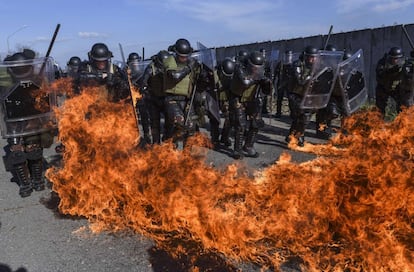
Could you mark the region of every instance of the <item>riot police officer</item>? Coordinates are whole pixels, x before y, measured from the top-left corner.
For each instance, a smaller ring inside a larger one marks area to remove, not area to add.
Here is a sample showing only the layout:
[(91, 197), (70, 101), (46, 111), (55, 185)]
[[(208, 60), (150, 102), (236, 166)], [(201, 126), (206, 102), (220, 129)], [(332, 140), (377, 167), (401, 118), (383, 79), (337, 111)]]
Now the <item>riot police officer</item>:
[(127, 65), (131, 72), (131, 80), (132, 82), (136, 82), (142, 75), (144, 71), (142, 70), (140, 65), (139, 65), (142, 59), (139, 55), (139, 54), (135, 52), (131, 52), (128, 56), (127, 63)]
[(402, 76), (399, 90), (399, 94), (401, 106), (408, 107), (410, 107), (414, 105), (414, 51), (413, 49), (410, 53), (410, 58), (407, 59), (404, 64), (402, 68)]
[[(318, 138), (328, 140), (332, 136), (332, 132), (331, 124), (332, 120), (340, 116), (340, 106), (341, 98), (338, 94), (339, 86), (339, 82), (338, 79), (335, 83), (334, 90), (333, 94), (332, 94), (326, 107), (324, 108), (318, 109), (316, 113), (315, 124), (316, 135)], [(325, 51), (336, 51), (336, 47), (332, 44), (328, 44), (325, 49)], [(350, 56), (348, 54), (343, 54), (343, 60)]]
[(207, 116), (209, 121), (209, 125), (211, 140), (214, 148), (219, 148), (219, 139), (220, 135), (219, 128), (221, 119), (219, 111), (219, 104), (217, 90), (217, 83), (218, 81), (217, 74), (214, 67), (209, 66), (205, 63), (201, 63), (200, 68), (199, 74), (197, 78), (196, 86), (196, 90), (193, 103), (196, 116), (196, 131), (199, 131), (199, 128), (206, 127), (207, 122), (205, 116)]
[(238, 65), (242, 65), (243, 66), (247, 64), (247, 61), (249, 57), (249, 52), (246, 50), (242, 49), (237, 53), (237, 57), (236, 55), (235, 60)]
[(126, 76), (118, 66), (114, 65), (111, 61), (113, 55), (105, 43), (95, 43), (88, 53), (88, 62), (84, 63), (83, 64), (80, 70), (79, 78), (77, 84), (79, 88), (86, 86), (105, 86), (108, 93), (108, 101), (117, 102), (128, 97), (130, 94), (128, 83)]
[(304, 135), (306, 127), (309, 123), (311, 117), (314, 112), (311, 110), (305, 110), (300, 107), (302, 101), (305, 93), (307, 84), (311, 79), (312, 70), (318, 56), (318, 49), (310, 45), (306, 47), (299, 60), (298, 60), (293, 63), (292, 88), (289, 93), (288, 97), (291, 121), (291, 125), (288, 136), (286, 137), (286, 141), (289, 142), (292, 136), (296, 138), (299, 146), (304, 146)]
[(40, 191), (45, 189), (45, 182), (43, 174), (44, 169), (43, 160), (43, 149), (50, 147), (53, 142), (57, 127), (53, 112), (53, 108), (56, 104), (56, 94), (52, 93), (48, 94), (43, 94), (39, 91), (41, 84), (47, 84), (55, 79), (53, 64), (52, 58), (35, 58), (35, 53), (31, 50), (25, 48), (22, 52), (18, 52), (6, 57), (1, 65), (2, 67), (7, 69), (9, 77), (3, 77), (0, 83), (1, 104), (0, 105), (3, 115), (0, 121), (2, 129), (2, 136), (7, 139), (8, 145), (4, 148), (6, 153), (4, 160), (6, 170), (11, 172), (13, 177), (11, 181), (16, 181), (19, 186), (19, 193), (21, 197), (25, 197), (30, 196), (33, 190)]
[[(264, 66), (265, 60), (262, 53), (258, 51), (254, 51), (250, 53), (245, 65), (237, 64), (233, 75), (230, 87), (230, 98), (229, 103), (230, 114), (235, 133), (235, 138), (233, 156), (236, 159), (241, 159), (245, 156), (252, 157), (258, 157), (259, 155), (254, 146), (259, 129), (264, 125), (261, 114), (262, 108), (262, 101), (260, 98), (260, 89), (267, 95), (271, 93), (273, 86), (271, 79), (265, 76), (264, 71)], [(246, 139), (244, 138), (246, 133)]]
[(194, 87), (200, 72), (200, 65), (195, 59), (190, 56), (193, 50), (188, 40), (181, 38), (175, 42), (173, 48), (174, 52), (174, 56), (170, 56), (164, 60), (164, 73), (165, 103), (167, 114), (167, 127), (169, 131), (167, 133), (167, 138), (172, 138), (173, 142), (177, 145), (179, 141), (182, 141), (184, 146), (188, 137), (194, 135), (195, 131), (195, 124), (192, 118), (195, 116), (193, 104)]
[[(316, 135), (318, 138), (327, 140), (332, 137), (332, 133), (333, 133), (331, 125), (333, 119), (346, 115), (346, 111), (344, 107), (344, 103), (343, 96), (341, 88), (343, 88), (340, 83), (340, 77), (343, 76), (344, 71), (340, 69), (338, 72), (339, 74), (334, 84), (333, 90), (326, 107), (318, 110), (316, 113)], [(342, 59), (343, 62), (352, 56), (351, 51), (345, 50)], [(335, 47), (328, 45), (327, 47), (327, 51), (336, 51)]]
[(218, 80), (219, 106), (224, 118), (224, 123), (221, 131), (220, 142), (226, 146), (231, 146), (230, 136), (232, 128), (230, 121), (229, 107), (230, 87), (236, 64), (233, 60), (229, 58), (225, 58), (220, 64), (217, 68), (217, 73), (219, 81)]
[(78, 76), (79, 69), (81, 65), (82, 61), (81, 60), (78, 56), (72, 56), (67, 63), (67, 69), (66, 67), (67, 76), (74, 78)]
[(136, 104), (136, 110), (140, 119), (140, 123), (142, 127), (143, 133), (140, 140), (139, 146), (144, 147), (152, 143), (150, 131), (150, 114), (148, 106), (149, 102), (149, 96), (146, 88), (139, 87), (139, 81), (142, 81), (142, 77), (144, 72), (145, 67), (145, 63), (141, 61), (142, 59), (137, 52), (131, 52), (128, 56), (127, 62), (127, 66), (125, 68), (124, 73), (128, 75), (130, 81), (134, 86), (138, 86), (141, 97)]
[(148, 93), (147, 105), (149, 113), (150, 124), (152, 139), (153, 144), (161, 144), (161, 121), (162, 115), (166, 115), (165, 105), (164, 78), (163, 70), (164, 66), (163, 64), (164, 60), (171, 56), (169, 52), (165, 50), (161, 50), (155, 55), (151, 57), (151, 62), (147, 65), (145, 69), (142, 77), (138, 81), (138, 85), (140, 89), (144, 93)]
[(401, 81), (402, 68), (404, 64), (404, 57), (402, 49), (399, 47), (392, 47), (387, 54), (384, 55), (378, 62), (376, 68), (376, 78), (377, 82), (376, 89), (376, 105), (382, 114), (385, 115), (385, 111), (387, 104), (388, 98), (393, 98), (397, 105), (397, 111), (399, 111), (402, 104), (401, 98), (399, 95), (399, 89)]
[(284, 60), (278, 62), (275, 68), (274, 75), (275, 80), (276, 96), (277, 96), (276, 101), (276, 112), (275, 117), (280, 118), (282, 114), (282, 106), (283, 98), (288, 94), (292, 87), (292, 81), (291, 77), (293, 74), (293, 54), (292, 50), (285, 50)]

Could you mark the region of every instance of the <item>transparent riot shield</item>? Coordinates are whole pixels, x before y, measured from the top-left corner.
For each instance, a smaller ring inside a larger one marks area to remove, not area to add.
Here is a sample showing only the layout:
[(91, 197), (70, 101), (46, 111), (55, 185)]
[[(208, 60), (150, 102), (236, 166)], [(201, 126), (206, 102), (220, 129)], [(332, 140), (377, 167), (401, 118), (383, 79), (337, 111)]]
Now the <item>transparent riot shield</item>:
[(217, 65), (216, 56), (216, 52), (214, 48), (208, 48), (199, 42), (197, 42), (197, 46), (200, 54), (199, 58), (200, 57), (199, 61), (207, 66), (212, 70), (214, 71), (214, 70)]
[(143, 75), (146, 68), (151, 62), (153, 60), (146, 60), (142, 61), (131, 61), (128, 65), (129, 70), (130, 68), (131, 75), (130, 75), (133, 82), (134, 82), (140, 79)]
[(308, 84), (305, 91), (300, 107), (303, 109), (317, 110), (326, 107), (328, 103), (333, 89), (337, 74), (337, 67), (343, 56), (343, 51), (320, 51), (317, 58), (312, 70), (311, 79)]
[(280, 60), (279, 55), (279, 50), (275, 49), (272, 49), (270, 53), (270, 55), (266, 56), (266, 62), (268, 63), (269, 67), (264, 69), (266, 70), (268, 69), (270, 70), (268, 74), (265, 70), (265, 75), (266, 74), (267, 74), (271, 77), (268, 78), (272, 78), (275, 68), (279, 60)]
[(10, 138), (37, 134), (46, 131), (52, 130), (57, 128), (57, 122), (53, 111), (57, 104), (57, 96), (56, 91), (52, 88), (48, 88), (50, 82), (54, 81), (54, 74), (53, 59), (49, 57), (22, 61), (9, 61), (0, 63), (0, 125), (3, 138)]
[(215, 49), (211, 48), (207, 48), (206, 46), (199, 42), (197, 42), (198, 51), (192, 54), (198, 61), (202, 63), (202, 69), (205, 69), (205, 74), (207, 74), (209, 79), (209, 87), (204, 90), (197, 90), (200, 91), (205, 91), (205, 103), (206, 109), (210, 114), (212, 116), (220, 123), (220, 115), (217, 91), (215, 87), (215, 77), (214, 75), (217, 64), (216, 57), (216, 53)]
[(351, 57), (345, 60), (338, 65), (338, 79), (343, 103), (343, 107), (345, 110), (346, 115), (350, 115), (361, 107), (366, 101), (368, 97), (368, 91), (366, 85), (366, 80), (364, 74), (364, 67), (363, 52), (361, 48)]

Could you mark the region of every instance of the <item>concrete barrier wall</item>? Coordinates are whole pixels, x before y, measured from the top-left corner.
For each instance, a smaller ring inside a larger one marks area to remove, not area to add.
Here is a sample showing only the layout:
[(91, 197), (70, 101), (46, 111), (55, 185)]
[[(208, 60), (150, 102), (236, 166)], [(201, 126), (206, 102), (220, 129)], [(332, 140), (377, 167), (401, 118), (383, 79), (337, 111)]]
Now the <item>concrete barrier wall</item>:
[[(370, 29), (366, 29), (347, 32), (336, 33), (332, 33), (328, 43), (334, 45), (338, 50), (342, 50), (346, 49), (354, 52), (359, 49), (363, 49), (365, 70), (369, 92), (369, 97), (371, 100), (375, 98), (375, 87), (376, 83), (375, 74), (375, 68), (378, 61), (392, 46), (398, 46), (402, 48), (406, 56), (409, 56), (412, 49), (408, 40), (405, 35), (401, 24), (392, 26)], [(217, 60), (220, 61), (226, 57), (232, 57), (236, 55), (239, 50), (244, 49), (250, 51), (264, 49), (268, 52), (272, 50), (279, 50), (280, 57), (288, 49), (294, 52), (301, 52), (307, 45), (311, 45), (322, 48), (328, 36), (327, 34), (317, 36), (303, 37), (286, 40), (270, 41), (224, 47), (217, 47), (216, 52)], [(404, 26), (414, 42), (414, 24), (410, 24)]]

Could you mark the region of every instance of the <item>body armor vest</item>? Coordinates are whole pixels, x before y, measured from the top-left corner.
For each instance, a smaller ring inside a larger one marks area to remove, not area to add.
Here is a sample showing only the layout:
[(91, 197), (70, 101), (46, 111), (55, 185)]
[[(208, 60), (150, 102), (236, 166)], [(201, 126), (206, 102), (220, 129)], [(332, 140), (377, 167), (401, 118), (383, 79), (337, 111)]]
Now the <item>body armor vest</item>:
[(180, 69), (186, 65), (184, 64), (178, 64), (173, 56), (171, 56), (164, 60), (164, 66), (166, 71), (167, 71), (165, 76), (164, 77), (165, 89), (166, 87), (165, 93), (173, 95), (180, 95), (189, 97), (191, 93), (191, 81), (190, 77), (191, 73), (190, 73), (177, 83), (167, 75), (168, 71), (169, 70)]

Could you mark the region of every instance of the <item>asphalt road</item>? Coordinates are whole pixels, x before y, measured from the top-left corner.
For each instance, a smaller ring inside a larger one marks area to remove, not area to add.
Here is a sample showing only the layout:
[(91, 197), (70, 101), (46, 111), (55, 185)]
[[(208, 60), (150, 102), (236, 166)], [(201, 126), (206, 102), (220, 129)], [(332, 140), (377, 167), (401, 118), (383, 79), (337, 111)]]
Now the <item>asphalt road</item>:
[[(18, 193), (18, 186), (10, 181), (11, 175), (4, 170), (4, 165), (0, 162), (0, 272), (9, 271), (29, 272), (72, 271), (187, 271), (186, 260), (173, 260), (168, 253), (156, 248), (151, 240), (136, 234), (129, 233), (117, 234), (110, 233), (92, 234), (87, 231), (88, 223), (86, 219), (69, 217), (59, 214), (57, 210), (58, 198), (51, 190), (49, 186), (46, 190), (39, 192), (33, 192), (31, 196), (26, 198), (21, 198)], [(291, 153), (293, 161), (301, 162), (312, 159), (314, 155), (288, 150), (284, 139), (291, 121), (286, 116), (279, 120), (265, 118), (266, 125), (260, 134), (255, 148), (260, 154), (260, 158), (245, 158), (246, 163), (254, 169), (263, 168), (275, 162), (283, 151)], [(260, 271), (260, 267), (247, 263), (228, 267), (216, 256), (203, 256), (199, 271)], [(221, 166), (233, 162), (233, 158), (229, 156), (231, 149), (217, 151), (209, 150), (208, 159), (212, 164)], [(48, 163), (53, 164), (58, 162), (59, 156), (54, 152), (55, 145), (45, 151), (45, 156)], [(314, 130), (310, 129), (307, 133), (307, 140), (316, 143), (323, 142), (314, 137)], [(288, 271), (297, 271), (293, 265), (282, 270)], [(7, 142), (1, 138), (0, 142), (3, 147)]]

